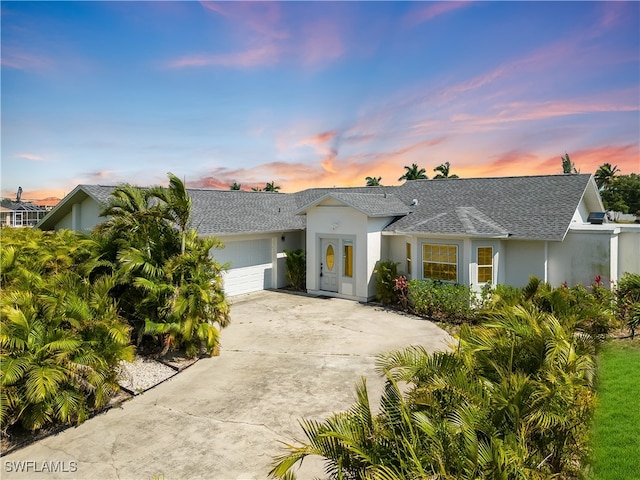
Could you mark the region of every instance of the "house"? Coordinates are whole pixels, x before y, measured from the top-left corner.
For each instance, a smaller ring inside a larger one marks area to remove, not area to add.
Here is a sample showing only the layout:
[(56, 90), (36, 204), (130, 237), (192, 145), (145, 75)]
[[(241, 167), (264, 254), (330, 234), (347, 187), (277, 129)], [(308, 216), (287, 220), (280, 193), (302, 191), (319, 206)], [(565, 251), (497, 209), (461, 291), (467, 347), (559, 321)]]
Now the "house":
[[(375, 297), (375, 264), (382, 259), (398, 262), (399, 270), (411, 278), (428, 278), (466, 284), (478, 288), (487, 283), (523, 286), (534, 275), (554, 285), (590, 284), (598, 274), (604, 282), (615, 282), (627, 271), (640, 274), (640, 225), (607, 223), (601, 215), (589, 215), (604, 210), (593, 176), (584, 174), (517, 177), (426, 180), (409, 181), (400, 186), (392, 186), (308, 189), (294, 194), (212, 190), (188, 190), (193, 202), (192, 225), (200, 235), (216, 235), (227, 247), (212, 253), (218, 260), (231, 266), (225, 276), (225, 289), (229, 295), (286, 286), (284, 249), (304, 248), (307, 254), (307, 290), (311, 293), (364, 301)], [(102, 220), (98, 216), (114, 187), (79, 185), (37, 225), (44, 229), (68, 228), (86, 232)]]
[(31, 202), (15, 201), (3, 199), (0, 207), (1, 223), (7, 226), (14, 227), (34, 227), (47, 213), (49, 209)]

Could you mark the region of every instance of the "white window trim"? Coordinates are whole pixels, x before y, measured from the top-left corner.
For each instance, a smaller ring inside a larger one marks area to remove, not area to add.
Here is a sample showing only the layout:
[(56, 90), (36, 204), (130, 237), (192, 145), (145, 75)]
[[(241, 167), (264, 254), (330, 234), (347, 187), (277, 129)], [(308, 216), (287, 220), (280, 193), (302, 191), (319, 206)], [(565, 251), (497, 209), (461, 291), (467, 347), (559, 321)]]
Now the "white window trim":
[[(421, 256), (421, 276), (423, 280), (431, 280), (444, 282), (451, 283), (459, 283), (459, 279), (460, 273), (459, 263), (460, 259), (459, 254), (460, 249), (458, 244), (441, 243), (427, 242), (422, 242), (420, 246)], [(433, 245), (451, 247), (455, 247), (456, 257), (455, 263), (447, 262), (433, 262), (425, 260), (424, 249), (424, 245)], [(424, 263), (430, 263), (451, 265), (455, 265), (456, 269), (456, 280), (445, 280), (426, 278), (424, 276)]]
[[(494, 256), (495, 258), (495, 248), (491, 245), (480, 245), (476, 247), (476, 280), (477, 284), (482, 285), (489, 283), (494, 283), (495, 265)], [(479, 248), (491, 248), (491, 265), (480, 264), (479, 259)], [(491, 282), (480, 282), (479, 277), (480, 267), (491, 267)]]

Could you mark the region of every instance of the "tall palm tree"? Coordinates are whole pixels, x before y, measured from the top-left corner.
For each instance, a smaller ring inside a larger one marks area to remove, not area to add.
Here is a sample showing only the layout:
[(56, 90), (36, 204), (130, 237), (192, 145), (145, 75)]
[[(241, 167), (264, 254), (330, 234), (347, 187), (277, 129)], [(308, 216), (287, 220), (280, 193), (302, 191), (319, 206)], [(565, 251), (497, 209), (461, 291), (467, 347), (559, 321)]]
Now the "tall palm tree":
[(382, 177), (372, 177), (368, 176), (365, 178), (366, 182), (366, 186), (381, 186), (380, 182)]
[(230, 186), (230, 190), (241, 190), (241, 184), (235, 182)]
[(576, 168), (574, 164), (571, 160), (567, 152), (566, 154), (566, 151), (564, 156), (561, 156), (563, 173), (566, 174), (578, 174), (579, 172)]
[(161, 215), (178, 228), (181, 238), (181, 252), (184, 253), (185, 249), (185, 240), (191, 215), (192, 205), (192, 200), (183, 182), (176, 176), (169, 171), (169, 188), (157, 187), (149, 189), (148, 194), (150, 198), (155, 198), (162, 201), (161, 208)]
[(398, 180), (408, 180), (429, 179), (426, 175), (426, 171), (424, 168), (420, 168), (415, 162), (410, 166), (404, 166), (405, 172)]
[(441, 172), (433, 177), (434, 179), (449, 178), (460, 178), (455, 174), (450, 174), (450, 161), (449, 163), (448, 161), (443, 164), (440, 165), (435, 168), (434, 167), (434, 171)]
[(264, 191), (269, 192), (278, 192), (281, 188), (281, 187), (277, 185), (276, 186), (274, 181), (270, 182), (267, 182), (265, 187), (264, 190)]
[(615, 175), (620, 171), (617, 167), (617, 165), (612, 167), (610, 163), (605, 163), (599, 167), (595, 174), (595, 180), (598, 188), (602, 190), (610, 185), (614, 179)]

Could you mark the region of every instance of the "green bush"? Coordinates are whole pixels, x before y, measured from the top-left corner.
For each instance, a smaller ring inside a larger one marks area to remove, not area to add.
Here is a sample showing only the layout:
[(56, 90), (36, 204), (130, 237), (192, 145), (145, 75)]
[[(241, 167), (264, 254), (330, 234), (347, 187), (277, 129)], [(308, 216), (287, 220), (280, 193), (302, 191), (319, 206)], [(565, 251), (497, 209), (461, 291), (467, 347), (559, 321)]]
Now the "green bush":
[(622, 321), (630, 330), (632, 338), (635, 336), (635, 331), (640, 325), (640, 274), (625, 273), (619, 282), (616, 290), (617, 302), (617, 313), (618, 319)]
[(113, 275), (91, 275), (98, 265), (96, 244), (86, 237), (66, 231), (44, 232), (33, 229), (18, 229), (2, 228), (0, 314), (0, 426), (4, 432), (15, 424), (33, 430), (55, 424), (81, 423), (94, 411), (103, 407), (118, 389), (117, 376), (119, 361), (133, 359), (134, 349), (129, 343), (130, 327), (119, 317), (116, 300), (109, 296), (116, 281)]
[(287, 269), (286, 274), (288, 283), (294, 290), (303, 291), (306, 289), (306, 252), (301, 249), (293, 250), (293, 251), (285, 249), (284, 252), (286, 255), (286, 265)]
[(430, 280), (410, 280), (408, 294), (410, 308), (415, 314), (441, 321), (452, 323), (461, 323), (474, 320), (476, 315), (471, 307), (472, 293), (470, 287), (464, 285)]
[(384, 305), (390, 305), (398, 303), (398, 295), (395, 289), (396, 279), (398, 277), (397, 268), (398, 263), (390, 261), (379, 261), (374, 272), (376, 275), (376, 299)]

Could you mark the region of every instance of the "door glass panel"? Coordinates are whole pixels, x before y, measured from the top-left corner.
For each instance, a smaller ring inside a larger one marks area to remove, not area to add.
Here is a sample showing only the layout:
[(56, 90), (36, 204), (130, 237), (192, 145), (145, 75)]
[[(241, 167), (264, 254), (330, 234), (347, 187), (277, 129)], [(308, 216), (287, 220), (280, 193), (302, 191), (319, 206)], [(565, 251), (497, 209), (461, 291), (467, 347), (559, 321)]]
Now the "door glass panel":
[(327, 248), (326, 253), (326, 264), (327, 268), (329, 271), (333, 271), (334, 267), (335, 256), (334, 251), (333, 245), (329, 244)]

